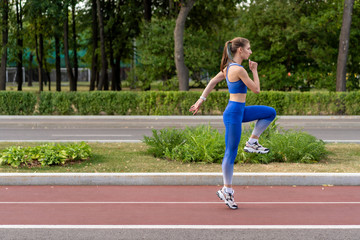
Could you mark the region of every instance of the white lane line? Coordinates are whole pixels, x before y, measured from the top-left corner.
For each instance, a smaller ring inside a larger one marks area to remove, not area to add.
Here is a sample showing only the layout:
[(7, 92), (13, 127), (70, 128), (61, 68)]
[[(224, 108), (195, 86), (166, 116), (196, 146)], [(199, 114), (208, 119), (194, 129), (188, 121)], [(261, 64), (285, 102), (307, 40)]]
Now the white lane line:
[(0, 229), (360, 229), (360, 225), (0, 225)]
[[(22, 139), (16, 140), (4, 140), (0, 139), (0, 142), (17, 142), (15, 143), (22, 142), (86, 142), (97, 143), (95, 142), (104, 143), (139, 143), (143, 141), (138, 139), (136, 140), (120, 140), (116, 139), (112, 140), (104, 139), (93, 140), (85, 139), (76, 139), (78, 140), (69, 139), (63, 140), (65, 139), (50, 139), (30, 140), (26, 140)], [(360, 143), (360, 140), (323, 140), (324, 142), (329, 143)], [(117, 135), (119, 136), (111, 135), (103, 135), (106, 137), (110, 137), (108, 136), (115, 137), (129, 137), (132, 135)], [(90, 135), (87, 137), (99, 137), (102, 135)], [(78, 137), (76, 136), (64, 135), (63, 137), (67, 136), (68, 137)], [(51, 135), (55, 137), (59, 135)]]
[(66, 142), (85, 142), (98, 143), (96, 142), (103, 143), (139, 143), (143, 141), (141, 140), (105, 140), (101, 139), (95, 140), (89, 140), (85, 139), (71, 140), (70, 139), (66, 140), (60, 140), (48, 139), (45, 139), (41, 140), (0, 140), (0, 142), (14, 142), (19, 143), (24, 142)]
[(133, 135), (123, 134), (75, 134), (71, 135), (67, 134), (52, 134), (52, 136), (57, 137), (130, 137)]
[[(0, 202), (0, 204), (223, 204), (223, 202), (222, 201), (212, 202), (151, 202), (147, 201), (149, 202)], [(360, 202), (236, 202), (239, 204), (261, 204), (276, 205), (289, 204), (287, 205), (314, 204), (334, 205), (339, 204), (360, 204)]]
[(360, 140), (323, 140), (324, 142), (329, 143), (360, 143)]

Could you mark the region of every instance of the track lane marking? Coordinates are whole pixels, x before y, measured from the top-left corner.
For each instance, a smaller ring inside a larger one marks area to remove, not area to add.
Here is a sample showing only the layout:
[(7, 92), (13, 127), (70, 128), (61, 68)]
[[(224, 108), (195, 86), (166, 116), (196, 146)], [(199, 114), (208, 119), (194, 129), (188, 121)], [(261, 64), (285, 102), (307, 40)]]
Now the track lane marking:
[[(223, 204), (222, 200), (215, 202), (0, 202), (0, 204)], [(306, 205), (317, 204), (331, 205), (342, 204), (360, 204), (360, 202), (236, 202), (239, 204), (252, 204), (256, 205), (257, 204), (278, 205), (295, 205), (308, 204)]]
[(0, 225), (0, 229), (360, 229), (360, 225)]
[(124, 134), (52, 134), (52, 136), (57, 137), (130, 137), (134, 135)]

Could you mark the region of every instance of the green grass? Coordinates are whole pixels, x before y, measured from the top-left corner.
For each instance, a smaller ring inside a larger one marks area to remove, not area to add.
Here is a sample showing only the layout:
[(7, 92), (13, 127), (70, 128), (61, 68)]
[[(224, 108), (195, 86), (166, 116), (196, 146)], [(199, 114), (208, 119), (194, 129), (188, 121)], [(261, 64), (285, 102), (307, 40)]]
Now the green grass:
[[(22, 86), (22, 91), (27, 92), (38, 92), (39, 90), (39, 83), (37, 82), (33, 82), (33, 86), (29, 87), (28, 82), (24, 82)], [(90, 82), (78, 82), (77, 87), (77, 91), (81, 92), (88, 91), (89, 91), (90, 87)], [(130, 89), (128, 81), (123, 81), (122, 84), (122, 90), (127, 91), (142, 91), (141, 87), (137, 87), (136, 89)], [(163, 82), (161, 81), (155, 81), (151, 83), (151, 89), (152, 91), (156, 91), (162, 88)], [(6, 90), (9, 91), (17, 91), (18, 86), (16, 82), (8, 82), (6, 85)], [(62, 82), (61, 85), (61, 91), (68, 92), (70, 91), (69, 82)], [(56, 82), (51, 82), (51, 91), (54, 92), (56, 91)], [(192, 88), (189, 90), (192, 91), (197, 91), (201, 92), (205, 89), (203, 88)], [(49, 91), (48, 86), (49, 85), (43, 86), (43, 91), (45, 92)], [(218, 90), (220, 91), (227, 91), (226, 87), (221, 89)], [(203, 81), (204, 85), (208, 85), (206, 81)], [(190, 83), (190, 88), (193, 84), (195, 83)], [(111, 82), (110, 84), (110, 89), (111, 87)]]
[[(197, 163), (183, 163), (176, 161), (171, 161), (154, 157), (147, 152), (147, 146), (143, 143), (89, 143), (93, 150), (93, 157), (88, 161), (80, 162), (76, 162), (63, 166), (24, 168), (15, 168), (8, 166), (0, 166), (0, 172), (4, 173), (9, 172), (15, 172), (19, 173), (28, 172), (38, 173), (47, 172), (85, 172), (89, 173), (104, 172), (122, 173), (141, 172), (221, 172), (221, 164)], [(287, 163), (253, 164), (235, 164), (234, 168), (234, 172), (316, 172), (360, 173), (360, 144), (326, 144), (326, 149), (331, 152), (328, 157), (315, 164)], [(0, 143), (0, 150), (10, 146), (34, 146), (42, 144), (40, 143)]]

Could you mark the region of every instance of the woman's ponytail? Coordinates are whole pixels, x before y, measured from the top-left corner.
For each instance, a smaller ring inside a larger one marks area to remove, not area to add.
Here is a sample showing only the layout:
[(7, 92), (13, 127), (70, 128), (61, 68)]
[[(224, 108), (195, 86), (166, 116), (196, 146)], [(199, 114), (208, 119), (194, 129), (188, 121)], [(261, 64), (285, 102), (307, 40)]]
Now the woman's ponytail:
[(223, 70), (226, 66), (228, 64), (229, 56), (230, 55), (227, 53), (232, 51), (231, 50), (229, 51), (229, 48), (231, 48), (231, 44), (230, 40), (229, 42), (228, 40), (225, 44), (222, 57), (220, 69), (222, 72)]

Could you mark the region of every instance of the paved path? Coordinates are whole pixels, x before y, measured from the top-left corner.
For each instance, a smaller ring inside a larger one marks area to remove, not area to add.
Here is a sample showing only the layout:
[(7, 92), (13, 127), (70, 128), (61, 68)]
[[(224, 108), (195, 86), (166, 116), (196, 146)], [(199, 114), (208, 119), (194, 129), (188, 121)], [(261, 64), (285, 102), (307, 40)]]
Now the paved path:
[(228, 239), (237, 239), (241, 236), (245, 239), (268, 239), (269, 235), (276, 239), (303, 239), (356, 239), (360, 231), (360, 187), (329, 187), (315, 186), (311, 187), (251, 186), (241, 186), (235, 187), (236, 199), (239, 205), (239, 210), (230, 210), (215, 194), (219, 187), (215, 186), (66, 186), (35, 186), (31, 187), (15, 186), (0, 186), (0, 232), (5, 238), (14, 234), (21, 234), (15, 236), (23, 236), (26, 232), (28, 237), (23, 239), (42, 239), (37, 237), (39, 233), (46, 234), (47, 239), (64, 239), (64, 235), (72, 239), (84, 239), (88, 233), (90, 239), (103, 235), (102, 239), (139, 239), (142, 233), (150, 239), (217, 239), (226, 234)]
[[(167, 127), (185, 128), (187, 126), (196, 126), (200, 124), (208, 124), (224, 132), (222, 116), (0, 116), (0, 141), (74, 141), (125, 142), (138, 142), (142, 140), (144, 135), (151, 136), (153, 129), (161, 129)], [(285, 129), (300, 129), (310, 133), (320, 139), (330, 142), (351, 142), (360, 143), (360, 116), (280, 116), (278, 122), (279, 126)], [(248, 123), (243, 126), (249, 128)]]

